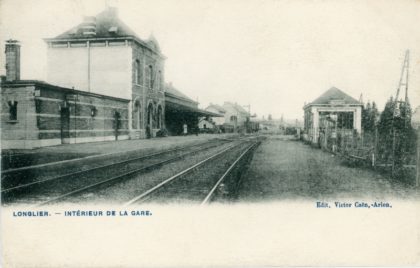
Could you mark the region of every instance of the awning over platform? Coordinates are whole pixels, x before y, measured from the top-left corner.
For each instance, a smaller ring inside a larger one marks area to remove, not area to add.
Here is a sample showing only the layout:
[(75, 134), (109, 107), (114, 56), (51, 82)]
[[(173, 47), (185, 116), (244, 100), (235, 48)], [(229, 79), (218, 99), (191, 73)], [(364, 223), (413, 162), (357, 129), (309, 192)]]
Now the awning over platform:
[(215, 117), (223, 117), (223, 115), (218, 114), (203, 110), (198, 108), (180, 104), (172, 102), (167, 99), (165, 104), (165, 108), (166, 112), (170, 112), (183, 113), (193, 114), (197, 116), (208, 117), (206, 116)]

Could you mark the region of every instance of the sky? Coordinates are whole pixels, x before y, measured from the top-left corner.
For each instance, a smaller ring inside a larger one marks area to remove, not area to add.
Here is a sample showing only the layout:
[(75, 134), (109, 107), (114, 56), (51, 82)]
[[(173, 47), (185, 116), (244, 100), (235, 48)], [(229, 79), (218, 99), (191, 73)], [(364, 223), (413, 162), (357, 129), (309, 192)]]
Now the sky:
[[(204, 0), (150, 1), (128, 0), (0, 0), (0, 38), (3, 47), (5, 40), (12, 38), (21, 41), (21, 79), (46, 80), (46, 45), (42, 38), (54, 37), (80, 23), (83, 17), (95, 15), (104, 10), (107, 5), (117, 7), (119, 16), (141, 39), (146, 39), (152, 34), (158, 41), (162, 52), (167, 58), (165, 64), (165, 80), (195, 100), (199, 100), (201, 109), (212, 103), (223, 104), (224, 100), (251, 106), (251, 113), (256, 113), (259, 117), (271, 114), (275, 118), (297, 119), (302, 120), (304, 104), (312, 101), (331, 87), (337, 87), (358, 100), (362, 93), (364, 101), (375, 101), (381, 110), (389, 96), (395, 96), (405, 52), (410, 49), (409, 98), (413, 107), (420, 105), (420, 33), (419, 29), (420, 1), (411, 0), (393, 1), (373, 1), (269, 0)], [(0, 58), (0, 75), (5, 73), (4, 53)]]

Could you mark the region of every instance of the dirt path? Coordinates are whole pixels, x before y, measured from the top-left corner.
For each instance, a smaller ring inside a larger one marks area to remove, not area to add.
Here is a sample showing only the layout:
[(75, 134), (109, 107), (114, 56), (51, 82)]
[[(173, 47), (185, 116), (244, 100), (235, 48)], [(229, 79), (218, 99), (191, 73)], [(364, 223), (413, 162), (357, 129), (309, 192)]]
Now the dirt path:
[(419, 198), (419, 193), (410, 187), (397, 182), (392, 182), (375, 171), (364, 168), (349, 167), (338, 157), (300, 142), (291, 140), (283, 136), (271, 136), (257, 149), (249, 168), (243, 179), (239, 195), (239, 201), (263, 201), (272, 200), (295, 199), (349, 198), (367, 198), (371, 199), (398, 198)]

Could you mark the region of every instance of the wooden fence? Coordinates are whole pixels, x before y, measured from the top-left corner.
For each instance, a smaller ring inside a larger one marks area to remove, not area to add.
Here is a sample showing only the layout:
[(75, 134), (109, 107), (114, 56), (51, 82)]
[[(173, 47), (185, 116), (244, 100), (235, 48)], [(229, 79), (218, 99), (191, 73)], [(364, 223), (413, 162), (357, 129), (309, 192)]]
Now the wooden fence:
[[(389, 139), (380, 138), (377, 131), (358, 134), (354, 130), (344, 129), (331, 130), (325, 129), (319, 129), (319, 144), (322, 149), (336, 154), (340, 156), (344, 159), (357, 165), (369, 166), (373, 168), (378, 169), (398, 179), (411, 181), (415, 181), (417, 187), (419, 186), (420, 154), (420, 129), (417, 130), (417, 140), (407, 146), (407, 150), (396, 156), (395, 152), (390, 151)], [(397, 162), (395, 157), (399, 157)]]

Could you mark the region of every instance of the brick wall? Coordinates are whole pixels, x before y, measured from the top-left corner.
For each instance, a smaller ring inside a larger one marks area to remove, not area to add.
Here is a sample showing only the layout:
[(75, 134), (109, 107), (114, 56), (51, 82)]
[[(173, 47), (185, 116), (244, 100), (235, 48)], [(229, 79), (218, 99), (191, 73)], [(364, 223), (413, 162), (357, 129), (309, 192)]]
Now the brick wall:
[[(156, 121), (159, 104), (162, 108), (162, 120), (164, 123), (164, 111), (165, 107), (164, 102), (164, 60), (154, 52), (147, 48), (139, 45), (133, 42), (129, 44), (133, 47), (132, 60), (132, 80), (133, 84), (132, 97), (132, 101), (139, 100), (141, 105), (141, 112), (140, 129), (138, 129), (137, 118), (138, 114), (133, 110), (132, 122), (133, 130), (132, 138), (145, 138), (145, 130), (147, 123), (147, 108), (150, 103), (152, 103), (154, 116), (155, 121)], [(154, 72), (153, 77), (155, 81), (152, 89), (149, 85), (147, 68), (151, 65)], [(140, 79), (136, 79), (137, 72), (136, 71), (136, 64), (138, 64), (140, 69)], [(154, 127), (153, 136), (157, 131), (157, 126), (155, 122)], [(160, 73), (160, 79), (157, 79), (156, 73)]]
[[(2, 87), (2, 138), (3, 148), (28, 148), (65, 143), (77, 143), (94, 141), (115, 140), (117, 135), (119, 139), (128, 139), (128, 100), (118, 99), (110, 97), (69, 90), (41, 84), (30, 85), (32, 86), (10, 87)], [(15, 122), (8, 122), (9, 114), (7, 101), (13, 99), (18, 101), (18, 120)], [(63, 140), (63, 121), (61, 113), (63, 109), (68, 109), (68, 127), (64, 129), (68, 134), (68, 140)], [(115, 129), (116, 124), (115, 113), (120, 113), (118, 133)], [(25, 140), (26, 144), (18, 144), (19, 141)]]

